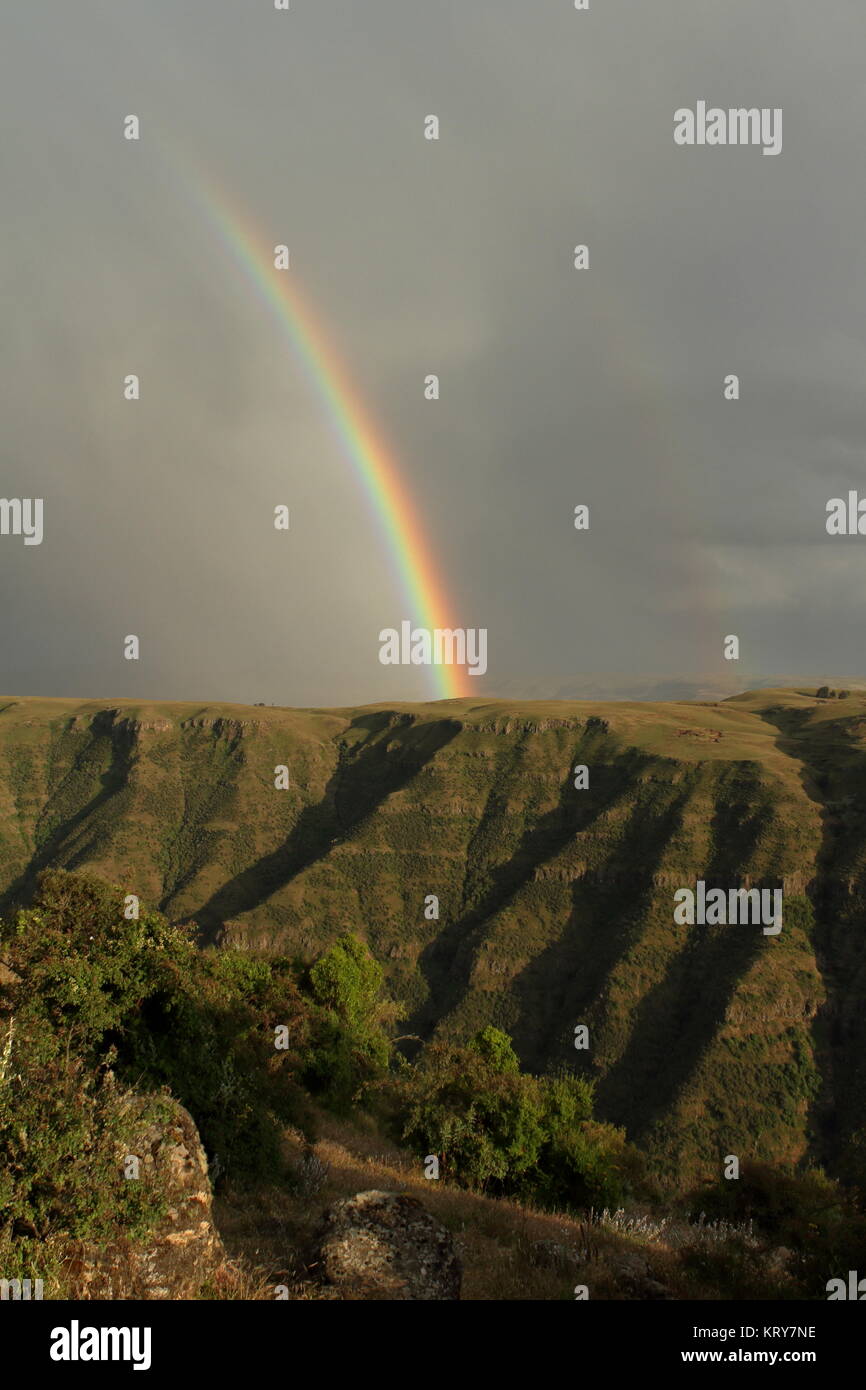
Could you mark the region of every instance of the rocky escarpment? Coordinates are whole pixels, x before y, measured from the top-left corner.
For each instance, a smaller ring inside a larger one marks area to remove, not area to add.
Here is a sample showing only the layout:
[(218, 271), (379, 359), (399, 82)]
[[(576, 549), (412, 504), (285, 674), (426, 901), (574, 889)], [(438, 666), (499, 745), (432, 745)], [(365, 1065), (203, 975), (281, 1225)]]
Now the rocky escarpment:
[[(805, 1156), (841, 1164), (866, 1099), (862, 1063), (866, 984), (866, 698), (826, 701), (809, 692), (764, 691), (715, 704), (516, 703), (491, 701), (324, 711), (212, 706), (14, 700), (0, 711), (0, 887), (7, 912), (49, 864), (94, 871), (178, 920), (196, 922), (207, 941), (313, 956), (347, 928), (367, 940), (403, 1007), (403, 1034), (464, 1036), (489, 1022), (508, 1029), (531, 1070), (575, 1066), (596, 1081), (599, 1113), (621, 1124), (670, 1171), (706, 1174), (727, 1152), (773, 1160)], [(699, 881), (718, 887), (782, 887), (785, 927), (774, 939), (753, 925), (675, 924), (674, 893)], [(574, 1047), (578, 1028), (586, 1028), (586, 1047)]]

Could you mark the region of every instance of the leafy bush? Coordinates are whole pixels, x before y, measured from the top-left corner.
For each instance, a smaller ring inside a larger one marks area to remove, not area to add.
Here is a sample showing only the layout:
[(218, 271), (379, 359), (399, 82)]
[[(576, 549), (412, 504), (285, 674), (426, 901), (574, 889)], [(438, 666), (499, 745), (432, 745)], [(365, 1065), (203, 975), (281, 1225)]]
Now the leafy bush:
[[(290, 1120), (303, 1120), (303, 1098), (295, 1075), (310, 1020), (287, 961), (262, 961), (237, 951), (204, 952), (197, 949), (187, 929), (172, 926), (158, 913), (142, 911), (137, 919), (126, 919), (122, 891), (92, 879), (55, 870), (41, 877), (32, 907), (18, 912), (13, 922), (0, 926), (0, 953), (9, 974), (0, 1002), (15, 1018), (17, 1027), (67, 1059), (79, 1061), (82, 1077), (96, 1073), (110, 1061), (120, 1080), (143, 1090), (169, 1089), (191, 1112), (217, 1174), (254, 1178), (278, 1171), (281, 1128)], [(49, 1086), (44, 1103), (60, 1107), (50, 1124), (62, 1131), (63, 1091)], [(292, 1048), (277, 1050), (274, 1030), (279, 1024), (288, 1027)]]
[(503, 1044), (490, 1038), (498, 1030), (488, 1029), (466, 1048), (442, 1044), (428, 1045), (415, 1068), (407, 1068), (397, 1084), (399, 1136), (421, 1155), (438, 1154), (442, 1178), (482, 1191), (495, 1182), (501, 1190), (535, 1163), (543, 1140), (540, 1101), (531, 1079), (508, 1067), (507, 1050), (511, 1041), (503, 1034)]
[(333, 1109), (344, 1111), (361, 1097), (365, 1086), (383, 1075), (389, 1064), (391, 1047), (385, 1028), (390, 1012), (382, 998), (383, 972), (363, 942), (346, 933), (309, 969), (302, 986), (314, 1005), (311, 1038), (302, 1074), (305, 1085)]
[(0, 1226), (13, 1236), (44, 1240), (58, 1227), (71, 1236), (100, 1240), (120, 1230), (132, 1238), (144, 1235), (163, 1210), (160, 1194), (143, 1181), (131, 1183), (124, 1178), (121, 1161), (131, 1142), (123, 1088), (116, 1086), (110, 1073), (89, 1071), (78, 1057), (67, 1058), (54, 1037), (19, 1031), (14, 1024), (7, 1024), (0, 1083)]
[(616, 1205), (628, 1187), (628, 1174), (641, 1164), (620, 1130), (592, 1121), (592, 1085), (569, 1073), (539, 1078), (522, 1074), (509, 1036), (488, 1025), (463, 1048), (445, 1044), (428, 1045), (414, 1068), (407, 1067), (391, 1088), (396, 1100), (391, 1119), (399, 1137), (422, 1156), (438, 1155), (441, 1176), (468, 1188), (522, 1196), (546, 1207), (577, 1210), (591, 1205)]
[[(6, 967), (0, 1009), (14, 1016), (19, 1035), (42, 1039), (46, 1065), (59, 1057), (75, 1067), (86, 1094), (109, 1063), (121, 1081), (144, 1090), (168, 1089), (193, 1115), (217, 1177), (248, 1181), (279, 1176), (282, 1131), (289, 1122), (309, 1131), (311, 1111), (304, 1086), (335, 1107), (350, 1105), (367, 1081), (384, 1073), (390, 1057), (381, 969), (357, 938), (342, 936), (301, 979), (288, 958), (265, 959), (237, 950), (198, 950), (188, 929), (170, 925), (159, 913), (142, 910), (136, 919), (124, 916), (124, 892), (97, 880), (53, 870), (40, 878), (33, 904), (0, 927), (0, 959)], [(60, 1145), (67, 1116), (70, 1145), (76, 1120), (67, 1110), (73, 1103), (60, 1073), (44, 1088), (46, 1115)]]
[(531, 1197), (548, 1208), (577, 1211), (586, 1208), (616, 1207), (642, 1183), (643, 1161), (637, 1150), (627, 1143), (624, 1131), (592, 1119), (592, 1086), (580, 1078), (564, 1074), (558, 1077), (539, 1079), (544, 1105), (544, 1142), (532, 1178)]
[[(297, 1077), (310, 1027), (310, 1017), (285, 961), (267, 962), (244, 956), (243, 952), (196, 953), (184, 972), (165, 971), (158, 987), (126, 1022), (120, 1050), (124, 1075), (147, 1087), (165, 1086), (187, 1107), (195, 1120), (217, 1179), (255, 1180), (280, 1175), (281, 1132), (288, 1122), (307, 1127), (308, 1109)], [(277, 1049), (276, 1029), (284, 1030), (288, 1046)]]

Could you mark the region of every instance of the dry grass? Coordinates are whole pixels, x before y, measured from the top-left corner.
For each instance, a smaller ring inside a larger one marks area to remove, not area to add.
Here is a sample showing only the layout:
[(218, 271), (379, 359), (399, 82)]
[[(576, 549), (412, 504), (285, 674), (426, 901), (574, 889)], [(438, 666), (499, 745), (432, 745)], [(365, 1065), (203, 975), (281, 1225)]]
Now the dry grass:
[[(250, 1196), (227, 1192), (214, 1204), (217, 1224), (233, 1261), (257, 1271), (253, 1284), (269, 1286), (271, 1298), (277, 1285), (288, 1285), (293, 1300), (336, 1296), (317, 1283), (313, 1252), (315, 1231), (325, 1209), (336, 1200), (369, 1189), (406, 1193), (416, 1198), (453, 1233), (464, 1268), (462, 1299), (472, 1301), (573, 1300), (575, 1284), (588, 1284), (591, 1298), (629, 1298), (621, 1279), (623, 1261), (652, 1258), (652, 1277), (673, 1276), (675, 1258), (667, 1249), (652, 1249), (606, 1225), (536, 1210), (508, 1200), (491, 1198), (423, 1178), (423, 1166), (362, 1125), (321, 1115), (320, 1137), (313, 1150), (322, 1177), (315, 1194), (273, 1188)], [(306, 1149), (301, 1135), (290, 1132), (286, 1137), (287, 1156), (295, 1171), (301, 1173)]]

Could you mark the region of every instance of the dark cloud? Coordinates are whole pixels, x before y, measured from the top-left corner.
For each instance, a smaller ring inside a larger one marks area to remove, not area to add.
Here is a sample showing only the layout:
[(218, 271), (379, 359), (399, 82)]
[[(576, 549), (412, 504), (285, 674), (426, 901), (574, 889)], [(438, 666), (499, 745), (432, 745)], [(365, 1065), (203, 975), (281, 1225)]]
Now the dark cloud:
[[(296, 0), (287, 16), (242, 0), (42, 1), (5, 21), (2, 113), (5, 241), (0, 273), (4, 312), (0, 367), (5, 449), (2, 494), (46, 498), (44, 545), (0, 538), (0, 637), (8, 692), (338, 703), (427, 694), (421, 674), (378, 665), (377, 631), (410, 615), (362, 489), (276, 323), (230, 259), (193, 193), (201, 170), (274, 242), (290, 242), (294, 267), (399, 460), (454, 598), (454, 622), (490, 629), (489, 692), (560, 694), (574, 672), (616, 671), (623, 691), (698, 688), (730, 679), (721, 638), (741, 635), (744, 673), (852, 669), (865, 559), (857, 541), (834, 542), (822, 530), (826, 499), (857, 486), (863, 473), (866, 284), (862, 271), (865, 10), (796, 0), (598, 4), (578, 15), (565, 0)], [(695, 102), (784, 108), (784, 150), (675, 148), (672, 112)], [(141, 372), (143, 400), (124, 404), (119, 386), (126, 371)], [(269, 516), (278, 501), (292, 506), (291, 536), (275, 535)], [(144, 122), (139, 146), (121, 141), (119, 122), (131, 110)], [(139, 666), (121, 660), (126, 632), (143, 640)], [(422, 140), (422, 120), (435, 112), (443, 124), (438, 145)], [(442, 401), (423, 401), (422, 378), (441, 375)], [(741, 375), (741, 401), (722, 400), (725, 373)], [(575, 503), (591, 505), (590, 532), (573, 531)], [(571, 269), (575, 243), (590, 244), (590, 270)]]

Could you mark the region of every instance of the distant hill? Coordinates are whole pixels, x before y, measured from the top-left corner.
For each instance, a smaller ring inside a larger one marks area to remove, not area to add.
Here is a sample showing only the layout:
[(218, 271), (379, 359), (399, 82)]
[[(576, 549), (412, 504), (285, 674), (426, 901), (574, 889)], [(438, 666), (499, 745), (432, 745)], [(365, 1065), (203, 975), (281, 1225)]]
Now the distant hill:
[(774, 688), (816, 688), (826, 682), (832, 687), (866, 691), (864, 677), (816, 677), (799, 674), (771, 675), (744, 672), (741, 664), (725, 663), (726, 670), (688, 676), (651, 673), (628, 674), (548, 674), (542, 679), (513, 678), (497, 680), (497, 696), (515, 700), (537, 699), (670, 702), (675, 701), (721, 701), (745, 692)]
[[(574, 1064), (598, 1080), (598, 1114), (619, 1123), (669, 1172), (686, 1179), (731, 1153), (773, 1161), (812, 1155), (844, 1175), (866, 1100), (866, 693), (821, 700), (811, 687), (761, 690), (715, 703), (460, 701), (333, 710), (8, 698), (0, 701), (0, 888), (6, 912), (47, 865), (90, 870), (125, 886), (174, 920), (195, 920), (208, 938), (312, 956), (347, 927), (367, 939), (405, 1007), (401, 1033), (467, 1035), (490, 1021), (511, 1032), (525, 1064), (538, 1071)], [(676, 926), (672, 894), (700, 879), (725, 889), (748, 883), (784, 887), (784, 928), (776, 938), (753, 926)], [(584, 1022), (591, 1032), (588, 1052), (574, 1050), (574, 1028)], [(576, 790), (572, 770), (580, 763), (589, 768), (589, 789)], [(275, 790), (275, 767), (289, 768), (289, 790)], [(431, 894), (439, 898), (439, 920), (424, 915)]]

